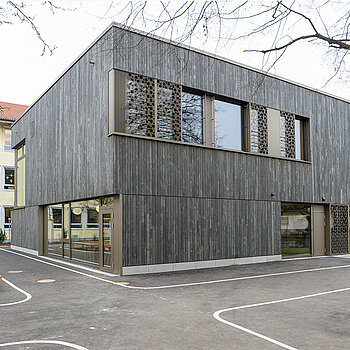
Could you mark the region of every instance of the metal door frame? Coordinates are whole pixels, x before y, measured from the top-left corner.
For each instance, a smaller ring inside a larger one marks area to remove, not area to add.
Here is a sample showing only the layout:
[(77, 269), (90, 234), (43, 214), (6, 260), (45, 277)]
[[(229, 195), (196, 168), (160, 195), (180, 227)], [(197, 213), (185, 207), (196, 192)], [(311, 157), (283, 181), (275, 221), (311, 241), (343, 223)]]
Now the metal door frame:
[[(100, 253), (99, 260), (99, 266), (100, 270), (107, 272), (114, 272), (115, 266), (115, 255), (114, 242), (115, 238), (114, 231), (114, 212), (113, 207), (100, 207), (99, 214), (99, 249)], [(111, 267), (103, 266), (103, 222), (102, 220), (103, 214), (111, 214), (111, 239), (110, 243), (111, 247)]]

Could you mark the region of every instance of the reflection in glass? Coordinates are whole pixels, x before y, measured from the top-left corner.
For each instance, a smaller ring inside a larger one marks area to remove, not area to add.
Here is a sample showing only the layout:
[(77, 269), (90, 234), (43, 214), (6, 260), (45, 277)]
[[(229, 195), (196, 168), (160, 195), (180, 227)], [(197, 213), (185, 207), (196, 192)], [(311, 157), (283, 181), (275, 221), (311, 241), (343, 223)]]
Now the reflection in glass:
[(103, 266), (110, 267), (111, 267), (111, 234), (112, 222), (111, 224), (112, 217), (111, 213), (103, 213), (102, 216), (102, 246), (103, 262)]
[(17, 206), (24, 206), (25, 204), (25, 158), (23, 158), (17, 161), (17, 180), (16, 178), (17, 184), (16, 183), (17, 190)]
[(282, 204), (281, 222), (282, 240), (282, 254), (286, 255), (303, 254), (307, 255), (311, 254), (311, 225), (310, 216), (311, 208), (309, 205), (289, 204)]
[(48, 215), (47, 220), (47, 233), (48, 253), (53, 255), (62, 256), (62, 205), (58, 205), (52, 206), (48, 206), (48, 212), (47, 210)]
[(86, 261), (98, 265), (99, 263), (99, 226), (96, 222), (94, 228), (88, 227), (88, 211), (90, 211), (90, 217), (93, 210), (97, 213), (94, 216), (98, 215), (97, 210), (99, 204), (99, 200), (90, 200), (71, 203), (71, 256), (73, 260)]
[(203, 143), (203, 126), (202, 119), (203, 113), (202, 100), (202, 96), (193, 94), (192, 93), (182, 92), (182, 141), (187, 142), (201, 144)]
[(302, 159), (301, 154), (301, 139), (302, 135), (301, 134), (301, 120), (295, 119), (295, 143), (296, 159)]
[(101, 205), (104, 207), (113, 206), (113, 197), (103, 197), (105, 198), (101, 198)]
[(63, 256), (66, 257), (70, 258), (70, 249), (69, 240), (70, 214), (70, 208), (69, 204), (64, 204), (63, 207), (63, 244), (62, 242), (63, 250)]
[(242, 115), (241, 106), (217, 100), (215, 100), (215, 146), (220, 147), (237, 150), (242, 150), (242, 127), (241, 123)]

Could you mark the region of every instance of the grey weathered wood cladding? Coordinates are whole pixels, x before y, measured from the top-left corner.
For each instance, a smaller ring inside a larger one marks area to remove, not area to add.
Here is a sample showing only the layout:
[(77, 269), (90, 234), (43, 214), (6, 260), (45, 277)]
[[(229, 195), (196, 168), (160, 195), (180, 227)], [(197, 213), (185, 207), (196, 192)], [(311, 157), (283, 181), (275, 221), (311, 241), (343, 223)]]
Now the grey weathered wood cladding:
[[(37, 239), (36, 211), (38, 206), (114, 194), (123, 194), (123, 266), (280, 254), (280, 202), (322, 203), (321, 198), (326, 197), (326, 203), (350, 204), (350, 183), (347, 179), (350, 165), (349, 139), (350, 121), (350, 103), (207, 54), (121, 28), (114, 25), (65, 72), (13, 127), (12, 146), (26, 139), (26, 208), (14, 211), (13, 232), (16, 244), (33, 249), (38, 245), (32, 242)], [(117, 134), (109, 135), (108, 112), (108, 73), (112, 68), (179, 84), (188, 88), (246, 103), (250, 102), (310, 119), (311, 163), (212, 148)], [(33, 219), (29, 226), (26, 222), (33, 213)]]

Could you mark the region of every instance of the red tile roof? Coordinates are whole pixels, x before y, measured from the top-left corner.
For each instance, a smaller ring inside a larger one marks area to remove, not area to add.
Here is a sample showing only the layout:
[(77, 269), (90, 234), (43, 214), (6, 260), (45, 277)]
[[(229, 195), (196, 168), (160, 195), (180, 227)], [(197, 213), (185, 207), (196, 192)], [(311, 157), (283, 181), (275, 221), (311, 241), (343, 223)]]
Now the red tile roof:
[(4, 102), (0, 102), (0, 120), (16, 121), (27, 109), (29, 106)]

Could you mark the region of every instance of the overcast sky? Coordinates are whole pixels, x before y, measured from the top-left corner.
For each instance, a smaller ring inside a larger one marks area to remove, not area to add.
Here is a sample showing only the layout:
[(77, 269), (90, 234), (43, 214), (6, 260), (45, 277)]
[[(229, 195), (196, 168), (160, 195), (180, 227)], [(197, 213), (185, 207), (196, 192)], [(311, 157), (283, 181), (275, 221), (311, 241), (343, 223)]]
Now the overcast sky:
[[(1, 48), (0, 61), (0, 101), (31, 105), (112, 21), (120, 22), (122, 17), (112, 16), (118, 12), (116, 5), (111, 6), (111, 1), (60, 1), (59, 3), (62, 7), (76, 9), (72, 11), (59, 11), (53, 15), (49, 10), (42, 5), (43, 0), (25, 2), (28, 6), (27, 11), (31, 14), (35, 14), (35, 21), (43, 37), (51, 46), (58, 46), (53, 55), (46, 54), (41, 57), (42, 45), (28, 24), (16, 22), (12, 25), (0, 25)], [(271, 72), (285, 78), (307, 85), (319, 90), (332, 72), (332, 61), (324, 56), (322, 48), (318, 45), (300, 44), (288, 51), (286, 55)], [(256, 43), (255, 38), (227, 43), (218, 47), (213, 39), (203, 44), (203, 38), (194, 37), (191, 42), (192, 46), (223, 56), (235, 61), (240, 62), (261, 69), (263, 64), (262, 54), (243, 52), (245, 48), (253, 48)], [(344, 84), (337, 79), (327, 86), (323, 90), (350, 100), (350, 93)], [(147, 30), (140, 22), (134, 25), (140, 29)], [(156, 12), (159, 2), (151, 1)], [(334, 8), (335, 13), (338, 8)]]

